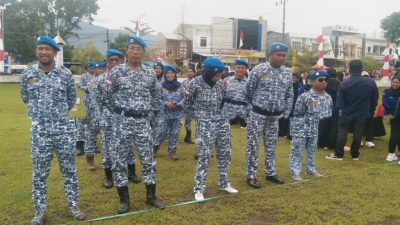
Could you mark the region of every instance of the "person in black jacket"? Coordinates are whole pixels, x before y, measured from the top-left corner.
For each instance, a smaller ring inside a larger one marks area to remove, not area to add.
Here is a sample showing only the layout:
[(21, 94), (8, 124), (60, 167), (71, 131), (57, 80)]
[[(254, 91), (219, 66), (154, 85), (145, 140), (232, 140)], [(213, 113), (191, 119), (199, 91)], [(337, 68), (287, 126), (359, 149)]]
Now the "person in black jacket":
[(339, 125), (338, 134), (335, 152), (326, 156), (327, 159), (339, 160), (343, 160), (344, 151), (343, 149), (346, 142), (348, 130), (353, 127), (353, 140), (350, 151), (353, 160), (358, 160), (359, 156), (359, 150), (361, 142), (362, 132), (364, 129), (367, 119), (373, 116), (378, 100), (378, 89), (374, 80), (361, 76), (363, 66), (361, 60), (352, 60), (349, 65), (349, 69), (351, 74), (350, 78), (344, 81), (339, 85), (336, 103), (336, 107), (338, 111), (339, 118), (338, 125)]
[(391, 84), (391, 88), (384, 90), (382, 98), (385, 113), (390, 119), (391, 130), (388, 149), (389, 153), (386, 160), (389, 161), (396, 161), (398, 158), (395, 153), (396, 147), (400, 150), (400, 105), (399, 107), (400, 99), (400, 77), (396, 76), (392, 78)]
[(336, 69), (330, 68), (326, 71), (329, 75), (328, 79), (327, 88), (324, 90), (331, 96), (333, 104), (332, 111), (332, 116), (328, 118), (322, 119), (319, 124), (318, 147), (323, 148), (334, 149), (336, 145), (337, 134), (338, 128), (338, 114), (337, 110), (335, 106), (337, 96), (337, 92), (340, 82), (337, 78), (337, 74)]

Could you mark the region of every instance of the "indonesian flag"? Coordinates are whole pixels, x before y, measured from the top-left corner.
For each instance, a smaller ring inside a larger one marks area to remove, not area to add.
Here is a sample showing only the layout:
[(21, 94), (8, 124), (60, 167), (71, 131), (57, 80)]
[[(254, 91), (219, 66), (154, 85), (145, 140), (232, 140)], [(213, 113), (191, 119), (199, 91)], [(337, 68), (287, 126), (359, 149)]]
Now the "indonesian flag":
[(240, 35), (240, 39), (239, 48), (240, 50), (243, 45), (244, 38), (244, 34), (242, 30), (241, 30)]
[(389, 55), (390, 43), (388, 42), (386, 46), (386, 48), (383, 53), (384, 55), (384, 63), (382, 68), (381, 73), (385, 78), (386, 75), (386, 77), (390, 76), (390, 66), (389, 62), (390, 58)]
[(139, 18), (137, 18), (136, 23), (135, 32), (136, 30), (136, 36), (139, 37), (140, 22)]
[(323, 46), (324, 42), (323, 35), (319, 35), (318, 37), (317, 35), (316, 42), (319, 44), (318, 49), (318, 59), (317, 64), (320, 70), (325, 70), (324, 61), (324, 53)]

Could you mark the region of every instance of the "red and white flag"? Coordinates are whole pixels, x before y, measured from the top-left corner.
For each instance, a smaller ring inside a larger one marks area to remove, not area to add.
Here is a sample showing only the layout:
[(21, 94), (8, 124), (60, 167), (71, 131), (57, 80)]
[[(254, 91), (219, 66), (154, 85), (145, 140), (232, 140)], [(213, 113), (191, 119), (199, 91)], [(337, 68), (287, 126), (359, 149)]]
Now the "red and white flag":
[(243, 45), (244, 38), (244, 34), (242, 30), (241, 29), (240, 36), (239, 48), (240, 50)]
[(324, 61), (324, 53), (323, 46), (324, 42), (323, 35), (319, 35), (318, 37), (317, 35), (316, 42), (319, 44), (318, 49), (318, 58), (317, 65), (319, 66), (319, 70), (325, 70)]

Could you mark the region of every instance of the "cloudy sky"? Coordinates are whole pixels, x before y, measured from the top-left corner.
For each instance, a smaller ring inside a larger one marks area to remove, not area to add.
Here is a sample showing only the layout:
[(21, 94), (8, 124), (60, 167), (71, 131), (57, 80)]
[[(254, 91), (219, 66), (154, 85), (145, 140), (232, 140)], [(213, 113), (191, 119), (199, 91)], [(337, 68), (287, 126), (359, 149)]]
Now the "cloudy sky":
[[(143, 21), (148, 23), (152, 28), (158, 32), (162, 32), (171, 33), (183, 19), (185, 23), (196, 24), (210, 24), (212, 16), (256, 19), (261, 16), (268, 21), (270, 30), (282, 31), (282, 18), (283, 12), (282, 5), (277, 6), (276, 2), (281, 2), (281, 0), (178, 0), (139, 0), (98, 0), (99, 8), (98, 15), (95, 16), (95, 24), (111, 28), (118, 28), (126, 26), (134, 26), (129, 21), (141, 16)], [(338, 25), (353, 26), (359, 29), (359, 31), (369, 34), (379, 33), (380, 29), (380, 20), (396, 11), (400, 11), (400, 0), (289, 0), (286, 4), (286, 31), (293, 33), (315, 35), (320, 34), (322, 26)]]

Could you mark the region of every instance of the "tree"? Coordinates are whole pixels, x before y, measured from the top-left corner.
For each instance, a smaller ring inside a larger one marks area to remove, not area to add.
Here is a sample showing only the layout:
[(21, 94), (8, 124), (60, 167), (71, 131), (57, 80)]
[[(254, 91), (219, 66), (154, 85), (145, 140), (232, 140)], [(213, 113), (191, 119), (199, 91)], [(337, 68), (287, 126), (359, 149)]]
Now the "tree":
[[(139, 19), (139, 21), (132, 20), (128, 20), (134, 24), (134, 26), (132, 27), (136, 28), (139, 22), (139, 36), (141, 37), (147, 35), (145, 34), (150, 34), (154, 32), (154, 30), (145, 22), (141, 23)], [(132, 34), (136, 34), (136, 29), (133, 29), (129, 27), (124, 27), (125, 30)]]
[(361, 59), (363, 66), (363, 70), (366, 71), (375, 70), (379, 70), (382, 66), (379, 61), (370, 56), (363, 56)]
[(385, 18), (381, 20), (381, 27), (385, 33), (384, 35), (386, 39), (393, 43), (396, 43), (398, 46), (400, 39), (400, 25), (399, 27), (400, 21), (400, 10), (399, 12), (395, 12)]
[(292, 61), (293, 63), (292, 57), (296, 57), (296, 71), (293, 72), (296, 72), (301, 73), (310, 71), (312, 68), (316, 63), (318, 59), (316, 53), (306, 48), (305, 48), (301, 54), (300, 54), (292, 49), (288, 52), (285, 63), (286, 66), (292, 67)]
[(47, 34), (52, 37), (56, 35), (58, 31), (65, 40), (77, 34), (73, 31), (80, 29), (79, 22), (86, 22), (90, 23), (94, 20), (92, 16), (96, 14), (98, 9), (97, 0), (0, 0), (0, 4), (11, 3), (12, 5), (8, 6), (4, 14), (4, 26), (5, 50), (15, 55), (19, 55), (22, 62), (26, 63), (35, 59), (34, 48), (35, 41), (38, 36)]
[[(74, 48), (73, 53), (72, 61), (76, 62), (80, 62), (82, 65), (86, 65), (87, 61), (91, 60), (94, 61), (104, 61), (105, 57), (103, 56), (99, 50), (97, 50), (95, 46), (93, 41), (88, 41), (85, 46), (79, 45)], [(82, 67), (73, 66), (72, 65), (71, 70), (74, 74), (80, 74), (84, 73), (84, 68)]]

